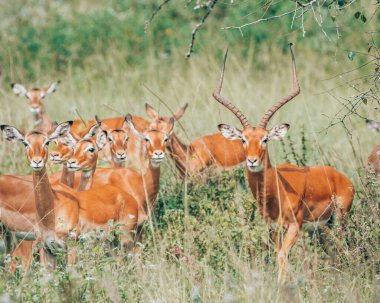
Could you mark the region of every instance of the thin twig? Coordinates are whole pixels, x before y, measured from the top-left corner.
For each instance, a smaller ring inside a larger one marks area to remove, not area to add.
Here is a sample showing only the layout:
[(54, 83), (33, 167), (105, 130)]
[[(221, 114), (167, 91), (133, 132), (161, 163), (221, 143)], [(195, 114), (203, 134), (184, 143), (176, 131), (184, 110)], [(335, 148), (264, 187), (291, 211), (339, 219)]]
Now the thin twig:
[(150, 24), (158, 13), (162, 8), (164, 6), (169, 2), (172, 0), (165, 0), (156, 8), (158, 9), (154, 10), (150, 18), (146, 21), (145, 26), (145, 33), (148, 29)]
[(192, 52), (193, 52), (194, 43), (196, 36), (197, 33), (199, 29), (205, 22), (209, 16), (213, 8), (218, 1), (219, 0), (212, 0), (208, 6), (207, 9), (207, 11), (201, 20), (193, 29), (191, 36), (191, 40), (189, 46), (188, 51), (186, 54), (186, 58), (188, 58), (190, 57)]

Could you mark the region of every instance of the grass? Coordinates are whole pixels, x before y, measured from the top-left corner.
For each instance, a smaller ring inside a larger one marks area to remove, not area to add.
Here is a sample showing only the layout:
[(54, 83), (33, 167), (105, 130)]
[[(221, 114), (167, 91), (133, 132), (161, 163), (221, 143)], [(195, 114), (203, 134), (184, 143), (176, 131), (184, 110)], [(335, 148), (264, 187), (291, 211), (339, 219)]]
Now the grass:
[[(367, 178), (364, 170), (367, 158), (377, 136), (367, 130), (364, 120), (353, 115), (346, 123), (349, 133), (340, 125), (328, 128), (330, 121), (342, 107), (343, 98), (355, 94), (343, 81), (357, 76), (358, 72), (325, 81), (333, 76), (356, 67), (357, 61), (352, 62), (342, 55), (337, 57), (332, 53), (322, 56), (306, 44), (298, 43), (295, 48), (301, 95), (278, 112), (269, 125), (284, 122), (291, 124), (289, 135), (282, 143), (271, 142), (270, 147), (271, 161), (278, 164), (286, 161), (311, 165), (333, 165), (354, 181), (357, 192), (346, 230), (341, 232), (339, 222), (334, 222), (333, 228), (316, 233), (305, 231), (291, 252), (286, 282), (283, 288), (277, 288), (276, 253), (270, 243), (268, 229), (261, 218), (254, 200), (247, 186), (243, 167), (223, 172), (210, 172), (207, 182), (194, 180), (184, 183), (176, 179), (172, 163), (167, 159), (164, 165), (158, 204), (151, 223), (144, 226), (144, 250), (140, 257), (134, 256), (121, 260), (114, 257), (117, 250), (117, 236), (98, 231), (78, 241), (79, 263), (68, 268), (62, 264), (54, 272), (45, 272), (36, 261), (31, 271), (14, 275), (9, 273), (9, 257), (5, 257), (0, 280), (0, 302), (277, 302), (376, 302), (380, 296), (380, 240), (379, 191), (375, 179)], [(219, 75), (224, 45), (220, 45), (216, 54), (204, 51), (188, 61), (183, 60), (183, 50), (174, 49), (169, 57), (157, 57), (154, 51), (147, 52), (143, 67), (125, 61), (121, 51), (111, 46), (106, 56), (94, 54), (79, 66), (69, 62), (67, 68), (60, 72), (53, 69), (47, 72), (36, 60), (32, 65), (37, 81), (29, 83), (20, 66), (8, 62), (7, 71), (28, 87), (44, 85), (58, 79), (63, 80), (56, 93), (46, 98), (46, 107), (52, 119), (59, 121), (77, 118), (77, 112), (87, 120), (97, 114), (101, 117), (124, 115), (128, 112), (145, 117), (143, 104), (147, 101), (165, 115), (187, 102), (190, 106), (176, 129), (179, 137), (188, 142), (202, 135), (216, 132), (218, 123), (228, 123), (240, 127), (236, 118), (213, 100), (211, 95)], [(290, 90), (291, 80), (290, 55), (281, 53), (275, 45), (263, 44), (260, 50), (234, 45), (230, 47), (223, 93), (242, 109), (252, 124), (256, 124), (270, 105)], [(0, 91), (2, 103), (0, 121), (24, 129), (29, 129), (31, 119), (26, 100), (13, 95), (8, 82), (3, 81)], [(0, 166), (0, 173), (24, 174), (30, 173), (21, 144), (10, 144), (4, 141), (0, 146), (0, 152), (3, 156)], [(374, 112), (372, 104), (361, 107), (361, 115), (379, 119), (378, 112)], [(334, 87), (339, 87), (330, 93), (322, 93)], [(53, 171), (57, 168), (49, 164), (49, 169)], [(246, 58), (240, 55), (245, 52), (249, 53)], [(160, 97), (162, 103), (150, 90)]]

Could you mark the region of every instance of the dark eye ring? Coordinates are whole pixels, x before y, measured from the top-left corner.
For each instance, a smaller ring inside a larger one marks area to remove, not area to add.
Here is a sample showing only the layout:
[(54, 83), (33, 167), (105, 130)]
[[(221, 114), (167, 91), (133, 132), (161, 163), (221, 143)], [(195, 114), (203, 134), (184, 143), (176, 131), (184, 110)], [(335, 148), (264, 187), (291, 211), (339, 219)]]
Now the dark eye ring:
[(164, 142), (167, 142), (168, 140), (167, 136), (165, 139), (164, 137)]
[(262, 143), (267, 143), (268, 141), (268, 137), (264, 137), (262, 140)]
[(29, 146), (26, 142), (22, 142), (26, 148)]
[(45, 146), (49, 146), (50, 142), (51, 141), (47, 141), (45, 144)]
[(92, 153), (95, 152), (95, 148), (90, 148), (88, 151)]
[(149, 139), (145, 137), (144, 140), (147, 142), (149, 142)]

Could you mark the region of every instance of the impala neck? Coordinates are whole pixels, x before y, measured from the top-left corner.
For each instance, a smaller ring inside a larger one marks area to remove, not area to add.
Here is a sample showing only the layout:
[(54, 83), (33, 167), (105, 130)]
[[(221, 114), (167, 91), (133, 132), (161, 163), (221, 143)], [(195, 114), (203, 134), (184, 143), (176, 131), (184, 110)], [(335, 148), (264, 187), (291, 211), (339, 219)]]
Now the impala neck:
[(252, 172), (247, 169), (247, 174), (248, 180), (253, 196), (257, 200), (261, 214), (264, 218), (266, 220), (270, 219), (270, 212), (279, 207), (276, 205), (272, 205), (273, 199), (272, 199), (274, 188), (278, 187), (273, 183), (276, 182), (273, 177), (274, 172), (272, 166), (270, 162), (269, 155), (268, 151), (265, 151), (263, 162), (264, 167), (262, 171), (258, 172)]
[(96, 168), (94, 168), (90, 170), (82, 170), (80, 182), (77, 191), (79, 192), (87, 190), (92, 188), (93, 182), (93, 176), (95, 172)]
[(44, 106), (42, 106), (40, 112), (36, 113), (34, 113), (35, 128), (39, 130), (39, 131), (48, 132), (51, 128), (51, 122), (46, 111)]
[(55, 228), (54, 200), (54, 194), (50, 185), (49, 179), (45, 167), (40, 171), (33, 170), (33, 179), (35, 200), (37, 212), (39, 219), (40, 225), (45, 229), (53, 231)]
[(113, 158), (112, 156), (112, 166), (113, 168), (117, 168), (124, 167), (124, 162), (116, 162)]
[(63, 166), (61, 177), (61, 183), (62, 183), (72, 188), (74, 187), (74, 182), (75, 172), (72, 172), (68, 170), (66, 163), (64, 163)]
[(148, 204), (147, 206), (151, 211), (156, 201), (157, 195), (159, 191), (160, 177), (160, 166), (156, 167), (154, 167), (151, 163), (151, 161), (149, 161), (149, 165), (144, 175), (143, 176), (143, 181), (142, 183), (143, 189), (147, 198), (146, 200)]
[(186, 166), (189, 150), (189, 146), (181, 142), (179, 138), (174, 134), (173, 133), (170, 143), (167, 147), (170, 156), (173, 160), (178, 171), (182, 179), (183, 177), (184, 179), (186, 172)]

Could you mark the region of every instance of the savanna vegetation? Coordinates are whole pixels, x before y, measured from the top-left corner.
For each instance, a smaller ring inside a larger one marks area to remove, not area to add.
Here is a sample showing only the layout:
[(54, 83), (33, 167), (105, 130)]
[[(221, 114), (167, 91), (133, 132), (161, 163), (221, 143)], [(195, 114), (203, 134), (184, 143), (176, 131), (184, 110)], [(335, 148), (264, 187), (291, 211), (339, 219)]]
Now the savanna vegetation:
[[(141, 256), (133, 255), (125, 259), (115, 258), (110, 244), (118, 241), (117, 235), (98, 232), (84, 235), (78, 243), (79, 262), (69, 267), (62, 261), (55, 271), (47, 271), (36, 261), (29, 272), (9, 273), (9, 255), (3, 255), (0, 282), (0, 302), (346, 302), (377, 302), (380, 296), (380, 194), (376, 178), (365, 170), (368, 156), (379, 136), (367, 130), (365, 118), (379, 120), (379, 3), (374, 0), (352, 1), (314, 1), (313, 9), (304, 7), (309, 1), (231, 1), (217, 2), (196, 36), (191, 57), (186, 58), (193, 28), (202, 18), (208, 8), (197, 7), (204, 1), (169, 1), (150, 19), (160, 4), (155, 1), (102, 0), (86, 1), (1, 1), (0, 20), (1, 109), (0, 122), (27, 130), (32, 125), (26, 99), (15, 96), (10, 89), (10, 82), (23, 83), (26, 87), (43, 86), (58, 79), (62, 81), (56, 93), (46, 98), (47, 111), (53, 120), (63, 121), (80, 117), (88, 120), (97, 114), (102, 118), (130, 114), (146, 117), (143, 104), (150, 103), (164, 115), (168, 115), (187, 102), (189, 108), (176, 126), (176, 134), (186, 142), (203, 135), (217, 132), (217, 124), (224, 122), (239, 127), (238, 119), (212, 99), (212, 94), (218, 78), (224, 50), (230, 47), (223, 93), (239, 106), (255, 126), (272, 103), (291, 89), (291, 68), (287, 42), (294, 42), (301, 94), (277, 113), (269, 124), (286, 122), (292, 125), (284, 141), (270, 143), (271, 160), (276, 164), (286, 162), (302, 165), (333, 165), (355, 183), (356, 193), (347, 228), (342, 230), (337, 220), (324, 229), (306, 229), (290, 254), (288, 273), (283, 287), (277, 287), (277, 254), (269, 237), (269, 229), (261, 217), (256, 203), (247, 185), (244, 165), (231, 170), (210, 169), (200, 178), (180, 180), (170, 159), (165, 160), (157, 206), (151, 219), (144, 225), (143, 248)], [(21, 144), (8, 144), (2, 140), (0, 173), (31, 174)], [(221, 28), (241, 25), (269, 17), (282, 16), (238, 28)], [(296, 15), (286, 13), (297, 7)], [(49, 172), (58, 168), (48, 164)]]

